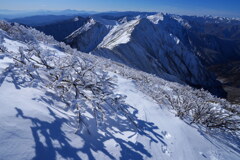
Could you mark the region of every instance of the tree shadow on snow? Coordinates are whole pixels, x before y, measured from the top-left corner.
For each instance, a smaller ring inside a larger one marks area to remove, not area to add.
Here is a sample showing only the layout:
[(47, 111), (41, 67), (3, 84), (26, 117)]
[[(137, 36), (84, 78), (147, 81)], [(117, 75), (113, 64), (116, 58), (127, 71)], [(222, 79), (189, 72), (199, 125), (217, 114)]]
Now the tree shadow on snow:
[[(31, 129), (32, 134), (35, 141), (35, 156), (32, 160), (55, 160), (56, 158), (56, 153), (59, 153), (62, 157), (66, 159), (70, 158), (77, 159), (75, 160), (80, 159), (77, 154), (78, 150), (70, 145), (69, 142), (70, 140), (66, 137), (65, 133), (61, 130), (62, 125), (66, 122), (66, 119), (57, 117), (55, 113), (50, 109), (48, 108), (49, 109), (49, 113), (54, 119), (54, 121), (50, 122), (44, 121), (37, 118), (32, 117), (28, 116), (25, 116), (22, 110), (18, 108), (15, 108), (17, 112), (16, 117), (20, 117), (24, 119), (31, 120), (31, 121), (33, 125)], [(53, 145), (53, 141), (57, 141), (60, 146), (61, 147), (56, 147)], [(45, 141), (45, 145), (40, 141), (41, 137), (44, 137)]]
[[(136, 120), (137, 126), (138, 124), (138, 129), (132, 124), (127, 120), (117, 115), (117, 118), (111, 118), (111, 116), (106, 120), (105, 124), (97, 124), (95, 120), (90, 118), (85, 119), (89, 125), (88, 127), (90, 134), (85, 133), (78, 134), (84, 141), (84, 146), (77, 148), (70, 144), (71, 140), (67, 136), (62, 129), (62, 126), (66, 123), (68, 123), (68, 119), (60, 118), (48, 107), (49, 114), (54, 120), (50, 122), (46, 121), (33, 117), (25, 115), (20, 108), (15, 108), (17, 112), (16, 117), (22, 118), (26, 120), (30, 120), (32, 123), (31, 130), (35, 143), (35, 156), (32, 160), (53, 160), (57, 159), (57, 155), (62, 157), (64, 159), (71, 159), (78, 160), (82, 159), (79, 154), (83, 153), (87, 155), (88, 159), (93, 160), (98, 158), (94, 156), (93, 152), (100, 152), (110, 159), (117, 159), (126, 160), (133, 159), (142, 160), (146, 157), (151, 158), (152, 156), (142, 143), (136, 141), (136, 137), (139, 135), (146, 137), (150, 143), (158, 143), (167, 144), (163, 141), (163, 137), (158, 133), (158, 127), (153, 124), (155, 123), (148, 122), (141, 120)], [(115, 150), (120, 151), (120, 157), (116, 157)], [(105, 145), (106, 143), (110, 143), (111, 148), (107, 148)], [(137, 111), (134, 112), (136, 115)]]
[(3, 70), (0, 74), (0, 86), (2, 85), (4, 81), (6, 81), (13, 84), (16, 89), (19, 89), (24, 88), (29, 86), (36, 87), (37, 87), (38, 83), (37, 81), (32, 81), (29, 77), (25, 75), (19, 76), (19, 73), (17, 72), (21, 72), (19, 70), (14, 68), (14, 64), (10, 64), (8, 67)]

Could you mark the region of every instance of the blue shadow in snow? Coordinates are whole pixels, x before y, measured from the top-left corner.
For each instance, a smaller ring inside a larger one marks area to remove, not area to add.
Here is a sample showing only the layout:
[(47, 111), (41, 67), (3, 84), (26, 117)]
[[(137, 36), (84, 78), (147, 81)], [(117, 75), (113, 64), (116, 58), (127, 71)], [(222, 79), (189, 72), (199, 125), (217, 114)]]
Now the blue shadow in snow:
[[(130, 141), (118, 138), (113, 134), (121, 134), (127, 131), (131, 131), (136, 134), (140, 134), (149, 138), (151, 142), (158, 143), (162, 143), (166, 145), (163, 140), (163, 137), (154, 130), (159, 128), (153, 124), (154, 123), (137, 120), (138, 125), (139, 129), (134, 128), (127, 120), (119, 119), (118, 121), (111, 119), (107, 120), (108, 124), (104, 125), (101, 129), (106, 135), (99, 134), (98, 131), (99, 130), (95, 125), (91, 129), (93, 135), (87, 134), (83, 134), (79, 135), (84, 141), (84, 145), (80, 148), (75, 147), (70, 144), (71, 140), (66, 136), (62, 129), (63, 124), (67, 123), (67, 119), (63, 118), (59, 118), (49, 107), (49, 114), (54, 120), (50, 122), (42, 120), (37, 118), (24, 115), (23, 111), (19, 108), (15, 108), (17, 112), (16, 117), (22, 118), (26, 120), (30, 120), (32, 123), (31, 130), (35, 143), (35, 155), (32, 160), (56, 160), (58, 154), (64, 159), (68, 159), (81, 160), (79, 153), (83, 153), (87, 155), (89, 160), (96, 160), (92, 152), (101, 152), (110, 159), (117, 159), (106, 148), (104, 142), (110, 140), (114, 140), (117, 146), (121, 148), (120, 151), (120, 160), (128, 160), (133, 159), (142, 160), (146, 157), (150, 158), (153, 156), (145, 148), (143, 144), (139, 142), (134, 143)], [(119, 129), (114, 131), (114, 127)], [(44, 138), (45, 143), (41, 142)], [(58, 146), (54, 145), (57, 141)]]

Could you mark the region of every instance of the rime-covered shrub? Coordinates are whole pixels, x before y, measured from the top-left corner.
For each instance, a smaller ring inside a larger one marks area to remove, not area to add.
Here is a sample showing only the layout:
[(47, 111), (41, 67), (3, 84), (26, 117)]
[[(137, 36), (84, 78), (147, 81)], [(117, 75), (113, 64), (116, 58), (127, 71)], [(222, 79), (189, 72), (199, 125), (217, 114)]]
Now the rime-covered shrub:
[[(121, 75), (127, 78), (133, 79), (140, 90), (144, 93), (150, 96), (157, 102), (162, 106), (168, 106), (175, 111), (177, 116), (186, 121), (190, 124), (200, 124), (204, 126), (208, 129), (218, 129), (235, 134), (240, 134), (240, 105), (234, 105), (223, 99), (218, 98), (210, 94), (209, 92), (202, 89), (195, 89), (189, 86), (185, 85), (180, 81), (176, 80), (170, 76), (175, 82), (170, 82), (150, 74), (130, 68), (122, 64), (115, 62), (102, 58), (91, 55), (87, 55), (83, 54), (83, 56), (90, 58), (93, 61), (98, 61), (98, 66), (107, 70)], [(169, 75), (162, 75), (167, 76)]]
[[(41, 32), (34, 29), (25, 27), (17, 24), (10, 24), (6, 22), (0, 21), (0, 27), (8, 38), (17, 40), (26, 44), (26, 47), (20, 47), (18, 52), (5, 53), (5, 54), (13, 59), (15, 63), (11, 64), (7, 68), (7, 72), (11, 71), (17, 82), (22, 85), (47, 88), (53, 91), (55, 95), (59, 97), (66, 105), (66, 109), (72, 109), (76, 115), (76, 118), (78, 131), (84, 128), (88, 128), (86, 113), (91, 114), (95, 119), (97, 124), (101, 124), (111, 117), (112, 120), (113, 111), (118, 116), (123, 116), (134, 124), (134, 121), (128, 111), (124, 102), (124, 96), (116, 94), (112, 91), (115, 87), (114, 78), (109, 76), (108, 74), (101, 69), (97, 68), (97, 64), (89, 59), (79, 56), (80, 53), (61, 42), (55, 41), (51, 36), (47, 36)], [(53, 45), (62, 51), (66, 54), (58, 55), (53, 51), (41, 48), (40, 43)], [(0, 51), (4, 53), (6, 49), (2, 44), (4, 38), (0, 36), (1, 40)]]
[(0, 21), (0, 29), (2, 29), (2, 30), (7, 32), (12, 26), (11, 25), (11, 24), (5, 21)]
[(89, 112), (95, 119), (98, 124), (102, 124), (106, 118), (108, 112), (115, 112), (126, 117), (129, 121), (134, 122), (124, 105), (124, 96), (116, 94), (114, 94), (113, 90), (115, 86), (112, 78), (108, 76), (107, 72), (104, 72), (95, 68), (95, 64), (89, 61), (81, 59), (78, 55), (73, 55), (67, 54), (64, 56), (59, 56), (48, 50), (43, 50), (37, 45), (30, 45), (26, 48), (20, 47), (18, 53), (12, 53), (7, 56), (14, 58), (15, 64), (11, 66), (11, 73), (12, 71), (15, 77), (21, 77), (17, 79), (30, 85), (40, 86), (48, 88), (54, 91), (54, 92), (66, 105), (66, 109), (71, 109), (77, 114), (78, 130), (80, 130), (82, 125), (89, 126), (84, 121), (84, 113)]

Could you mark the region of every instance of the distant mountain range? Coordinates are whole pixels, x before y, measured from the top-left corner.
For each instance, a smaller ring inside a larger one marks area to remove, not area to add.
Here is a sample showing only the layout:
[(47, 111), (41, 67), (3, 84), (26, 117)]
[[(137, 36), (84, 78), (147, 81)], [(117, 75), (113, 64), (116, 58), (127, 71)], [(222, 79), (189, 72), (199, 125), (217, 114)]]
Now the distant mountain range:
[(0, 19), (9, 19), (22, 18), (31, 16), (42, 15), (63, 15), (67, 16), (72, 15), (85, 15), (96, 14), (97, 12), (92, 11), (74, 10), (69, 9), (65, 10), (43, 10), (33, 11), (15, 10), (0, 10)]

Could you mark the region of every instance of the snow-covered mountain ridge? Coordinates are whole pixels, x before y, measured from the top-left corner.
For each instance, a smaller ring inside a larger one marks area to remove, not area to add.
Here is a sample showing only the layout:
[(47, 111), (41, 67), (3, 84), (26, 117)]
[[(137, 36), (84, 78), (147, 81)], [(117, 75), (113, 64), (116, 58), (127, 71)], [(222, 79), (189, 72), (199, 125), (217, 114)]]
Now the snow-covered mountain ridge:
[[(98, 25), (101, 29), (94, 29), (71, 36), (67, 37), (65, 42), (78, 50), (109, 58), (115, 61), (120, 62), (140, 70), (160, 76), (164, 73), (170, 74), (187, 83), (198, 88), (204, 88), (219, 96), (226, 97), (226, 93), (222, 89), (220, 84), (209, 70), (205, 69), (210, 65), (225, 63), (233, 60), (240, 59), (239, 46), (238, 40), (228, 40), (238, 37), (240, 22), (235, 19), (212, 17), (182, 16), (159, 13), (157, 14), (150, 14), (135, 16), (117, 17), (109, 19), (104, 17), (96, 18)], [(92, 48), (87, 50), (83, 48), (89, 48), (88, 45)], [(96, 32), (99, 30), (104, 30), (104, 32)], [(86, 27), (84, 24), (80, 29)], [(91, 43), (94, 42), (94, 48)], [(215, 27), (217, 25), (220, 27)]]
[(71, 47), (75, 47), (79, 46), (80, 50), (83, 52), (89, 52), (96, 48), (99, 43), (101, 42), (104, 37), (108, 32), (109, 31), (108, 26), (106, 26), (98, 22), (97, 22), (91, 18), (83, 25), (83, 26), (78, 29), (68, 36), (66, 38), (66, 43), (72, 44), (74, 45)]
[[(122, 64), (92, 55), (81, 53), (35, 30), (16, 25), (12, 26), (5, 22), (0, 21), (0, 102), (2, 109), (0, 113), (1, 120), (0, 143), (4, 145), (0, 146), (0, 159), (51, 159), (160, 159), (211, 159), (239, 159), (240, 154), (239, 147), (239, 106), (233, 105), (222, 99), (216, 98), (206, 91), (193, 89), (182, 82), (178, 83), (170, 82), (150, 74), (130, 68)], [(177, 78), (164, 72), (163, 76), (170, 79)]]
[[(123, 26), (124, 33), (128, 33), (128, 36), (125, 36), (117, 31), (113, 33), (114, 36), (121, 35), (118, 39), (130, 39), (126, 42), (122, 43), (119, 41), (114, 41), (118, 38), (105, 38), (112, 43), (103, 42), (91, 53), (98, 55), (127, 64), (127, 65), (144, 71), (150, 73), (160, 76), (164, 73), (170, 74), (191, 85), (196, 86), (200, 86), (213, 92), (218, 93), (220, 95), (224, 95), (224, 93), (220, 91), (220, 84), (215, 80), (214, 76), (209, 73), (201, 63), (199, 58), (192, 52), (181, 43), (178, 37), (166, 31), (162, 27), (158, 27), (158, 24), (151, 23), (151, 21), (147, 18), (141, 18), (135, 26), (129, 25), (133, 28), (128, 27), (125, 30)], [(109, 44), (109, 46), (104, 46), (101, 44)], [(111, 37), (110, 33), (105, 37)], [(216, 91), (212, 90), (216, 89)]]

